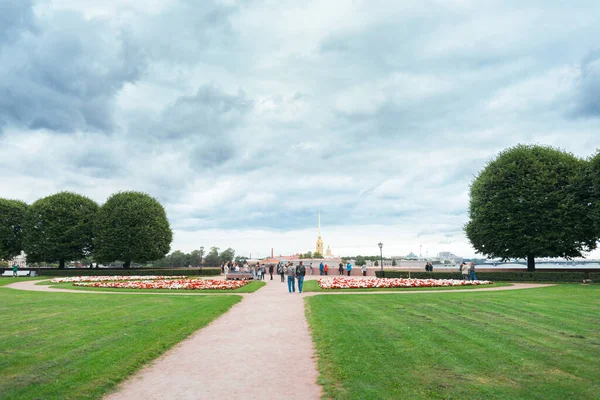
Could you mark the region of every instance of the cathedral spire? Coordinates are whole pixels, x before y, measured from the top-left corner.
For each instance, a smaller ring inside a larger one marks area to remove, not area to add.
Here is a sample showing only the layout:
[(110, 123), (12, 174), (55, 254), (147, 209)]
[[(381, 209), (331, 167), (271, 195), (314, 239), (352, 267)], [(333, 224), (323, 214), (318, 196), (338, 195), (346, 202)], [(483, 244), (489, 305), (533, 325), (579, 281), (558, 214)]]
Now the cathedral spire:
[(321, 254), (319, 255), (323, 256), (323, 242), (321, 237), (320, 224), (320, 210), (319, 208), (318, 215), (318, 238), (316, 242), (316, 253)]

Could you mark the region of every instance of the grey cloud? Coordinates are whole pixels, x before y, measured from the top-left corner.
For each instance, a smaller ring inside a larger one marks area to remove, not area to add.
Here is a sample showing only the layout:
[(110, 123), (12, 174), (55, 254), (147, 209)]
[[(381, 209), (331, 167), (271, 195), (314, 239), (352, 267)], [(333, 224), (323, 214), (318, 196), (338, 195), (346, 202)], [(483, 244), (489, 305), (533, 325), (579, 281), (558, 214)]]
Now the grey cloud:
[(226, 94), (219, 86), (213, 84), (207, 84), (199, 87), (196, 95), (179, 97), (174, 103), (163, 111), (161, 119), (151, 130), (155, 136), (174, 139), (196, 135), (210, 137), (220, 136), (237, 126), (252, 107), (252, 101), (246, 97), (245, 93), (241, 90), (235, 95)]
[(211, 169), (219, 167), (234, 157), (236, 153), (236, 148), (227, 142), (221, 142), (222, 138), (218, 138), (213, 140), (197, 145), (191, 153), (190, 158), (191, 166), (196, 170), (200, 170)]
[(25, 30), (29, 30), (34, 28), (33, 14), (32, 7), (33, 3), (32, 0), (2, 0), (0, 3), (0, 49), (4, 43), (16, 40)]
[(194, 64), (200, 59), (220, 57), (224, 51), (235, 44), (237, 36), (232, 26), (230, 19), (239, 10), (239, 6), (226, 4), (223, 2), (211, 0), (204, 0), (200, 2), (188, 0), (180, 0), (173, 3), (170, 7), (154, 17), (140, 22), (138, 29), (149, 54), (152, 59), (179, 65), (184, 64)]
[(600, 50), (591, 53), (582, 63), (581, 68), (581, 77), (577, 89), (577, 106), (576, 115), (584, 117), (600, 117)]
[(105, 20), (84, 20), (81, 15), (73, 12), (56, 12), (37, 21), (38, 31), (33, 34), (24, 36), (0, 53), (0, 119), (6, 123), (31, 129), (46, 129), (58, 132), (68, 132), (83, 130), (110, 132), (114, 127), (113, 113), (115, 96), (126, 82), (133, 82), (139, 78), (145, 66), (144, 57), (126, 32), (115, 31)]

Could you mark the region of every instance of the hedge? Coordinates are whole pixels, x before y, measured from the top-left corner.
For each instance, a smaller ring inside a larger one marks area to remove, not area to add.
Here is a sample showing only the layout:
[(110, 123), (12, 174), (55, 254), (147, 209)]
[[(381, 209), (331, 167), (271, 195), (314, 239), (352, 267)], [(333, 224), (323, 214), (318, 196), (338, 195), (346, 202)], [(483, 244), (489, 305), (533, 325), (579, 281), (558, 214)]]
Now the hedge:
[[(476, 272), (477, 280), (504, 281), (531, 282), (581, 282), (585, 279), (591, 279), (595, 282), (600, 281), (600, 272), (571, 272), (567, 271), (561, 272), (544, 272), (540, 271), (534, 272)], [(462, 279), (462, 274), (458, 272), (411, 272), (411, 278), (422, 279)], [(385, 271), (385, 277), (390, 278), (408, 278), (408, 272), (404, 271)], [(381, 278), (381, 271), (376, 271), (376, 276)]]
[[(101, 268), (97, 269), (81, 268), (68, 268), (62, 269), (54, 268), (48, 269), (44, 268), (40, 268), (40, 276), (64, 277), (77, 276), (102, 276), (119, 275), (123, 276), (138, 275), (144, 276), (149, 275), (159, 275), (170, 276), (174, 275), (197, 276), (211, 276), (220, 275), (222, 269), (218, 268), (176, 268), (161, 269), (153, 268), (132, 268), (128, 269), (116, 268)], [(36, 268), (21, 269), (22, 270), (30, 270), (38, 272)]]

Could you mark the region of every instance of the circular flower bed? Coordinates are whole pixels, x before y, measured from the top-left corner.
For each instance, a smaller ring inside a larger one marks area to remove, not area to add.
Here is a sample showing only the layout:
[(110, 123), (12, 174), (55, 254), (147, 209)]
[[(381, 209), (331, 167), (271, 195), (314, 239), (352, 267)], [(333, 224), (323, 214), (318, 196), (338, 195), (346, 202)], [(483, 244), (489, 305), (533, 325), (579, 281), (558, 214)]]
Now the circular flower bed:
[(190, 279), (171, 279), (167, 280), (153, 280), (131, 281), (114, 281), (92, 282), (77, 282), (73, 285), (78, 286), (106, 288), (148, 289), (171, 289), (194, 290), (232, 290), (240, 288), (248, 284), (250, 281), (236, 281), (214, 280)]
[(146, 276), (82, 276), (63, 278), (55, 278), (50, 281), (53, 283), (58, 283), (81, 282), (94, 282), (117, 281), (127, 281), (150, 280), (180, 279), (188, 278), (185, 276), (155, 276), (150, 275)]
[(318, 282), (320, 287), (324, 289), (338, 289), (369, 288), (400, 288), (423, 287), (438, 287), (461, 286), (472, 286), (494, 284), (490, 281), (472, 281), (445, 279), (415, 279), (393, 278), (363, 278), (341, 277), (335, 278), (319, 278)]

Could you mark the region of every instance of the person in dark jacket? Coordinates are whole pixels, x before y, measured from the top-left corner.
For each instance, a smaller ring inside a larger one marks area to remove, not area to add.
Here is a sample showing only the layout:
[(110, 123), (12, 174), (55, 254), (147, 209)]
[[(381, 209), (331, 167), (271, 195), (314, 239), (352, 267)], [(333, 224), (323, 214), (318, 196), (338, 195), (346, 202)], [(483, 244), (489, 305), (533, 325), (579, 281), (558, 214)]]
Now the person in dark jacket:
[(282, 284), (284, 281), (285, 283), (285, 277), (284, 279), (285, 271), (285, 266), (280, 262), (278, 265), (277, 269), (277, 273), (280, 275)]
[(338, 269), (339, 273), (339, 275), (343, 276), (344, 274), (344, 267), (342, 262), (340, 262), (339, 265)]
[(273, 276), (274, 266), (273, 264), (270, 264), (268, 269), (269, 271), (270, 276), (270, 280), (273, 280)]
[(298, 282), (298, 285), (299, 293), (302, 293), (303, 287), (303, 283), (306, 272), (306, 269), (302, 261), (299, 261), (299, 264), (296, 268), (295, 274)]

